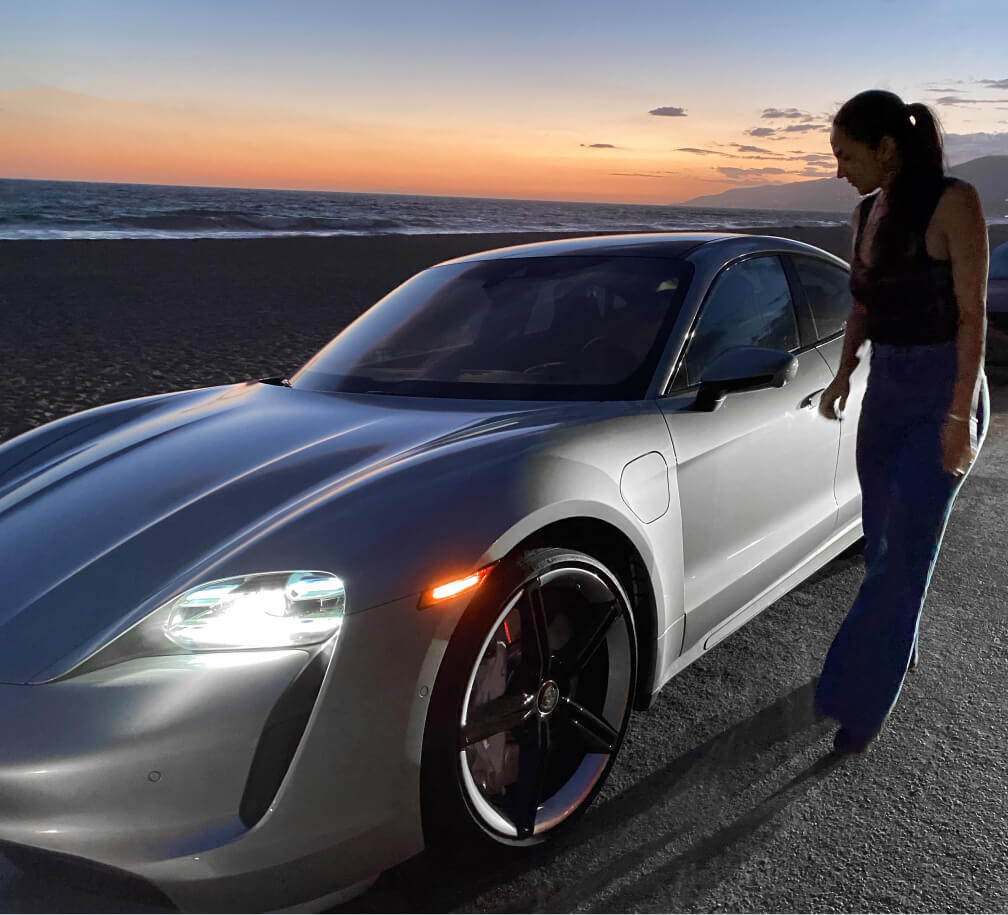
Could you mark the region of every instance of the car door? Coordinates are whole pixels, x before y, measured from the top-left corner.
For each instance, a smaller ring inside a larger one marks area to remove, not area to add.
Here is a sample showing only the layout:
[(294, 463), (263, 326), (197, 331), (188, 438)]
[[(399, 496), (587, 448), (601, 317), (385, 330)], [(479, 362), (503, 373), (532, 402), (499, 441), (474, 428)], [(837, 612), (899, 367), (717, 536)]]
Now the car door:
[[(659, 401), (672, 437), (682, 512), (685, 623), (684, 652), (704, 637), (711, 645), (719, 636), (710, 632), (814, 553), (834, 533), (837, 511), (833, 486), (840, 427), (817, 415), (818, 397), (833, 375), (815, 347), (802, 347), (794, 305), (783, 265), (777, 256), (756, 256), (734, 262), (717, 275), (704, 302), (666, 396)], [(782, 388), (732, 393), (714, 413), (694, 410), (697, 386), (706, 366), (727, 349), (737, 346), (759, 346), (791, 351), (798, 361), (797, 375)]]
[[(845, 328), (851, 309), (848, 272), (844, 268), (821, 259), (803, 256), (792, 256), (791, 260), (809, 307), (815, 327), (816, 348), (829, 366), (831, 373), (835, 373), (841, 360)], [(867, 353), (862, 353), (862, 363), (850, 377), (850, 393), (840, 425), (840, 438), (835, 478), (835, 496), (839, 507), (838, 526), (842, 528), (858, 522), (861, 514), (861, 494), (855, 463), (857, 421), (868, 377)]]

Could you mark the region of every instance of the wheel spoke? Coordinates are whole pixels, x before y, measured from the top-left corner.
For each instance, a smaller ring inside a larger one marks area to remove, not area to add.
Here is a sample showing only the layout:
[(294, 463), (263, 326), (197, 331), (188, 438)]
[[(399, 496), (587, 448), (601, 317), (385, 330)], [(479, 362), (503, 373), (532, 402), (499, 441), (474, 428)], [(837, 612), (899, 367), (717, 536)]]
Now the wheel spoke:
[(572, 647), (565, 653), (564, 670), (569, 677), (580, 672), (591, 659), (606, 639), (611, 628), (621, 615), (619, 602), (614, 600), (606, 604), (595, 620), (581, 621), (582, 629)]
[(514, 821), (519, 839), (529, 838), (533, 835), (536, 817), (545, 787), (551, 747), (550, 719), (537, 716), (525, 729), (519, 744), (518, 777), (512, 788), (512, 808)]
[(551, 664), (551, 653), (546, 612), (542, 591), (538, 581), (527, 586), (523, 597), (519, 604), (522, 638), (522, 657), (531, 678), (530, 686), (534, 689), (544, 680), (548, 678)]
[(535, 695), (524, 693), (519, 696), (504, 695), (489, 701), (473, 710), (467, 722), (461, 729), (461, 741), (464, 748), (494, 735), (514, 729), (522, 725), (535, 711)]
[(618, 732), (609, 723), (586, 708), (568, 697), (563, 697), (559, 709), (582, 748), (588, 752), (606, 753), (610, 754), (615, 753), (619, 738)]

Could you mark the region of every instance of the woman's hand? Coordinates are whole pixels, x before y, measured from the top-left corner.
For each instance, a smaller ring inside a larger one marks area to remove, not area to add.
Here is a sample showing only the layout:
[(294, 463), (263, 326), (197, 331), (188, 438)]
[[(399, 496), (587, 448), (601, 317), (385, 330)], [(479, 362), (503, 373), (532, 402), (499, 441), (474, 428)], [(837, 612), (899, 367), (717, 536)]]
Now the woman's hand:
[[(849, 375), (843, 374), (838, 374), (821, 395), (818, 408), (820, 415), (831, 420), (839, 420), (845, 408), (850, 391)], [(836, 403), (839, 399), (839, 414), (836, 408)]]
[(945, 472), (958, 476), (963, 476), (969, 469), (975, 458), (975, 450), (972, 438), (971, 424), (969, 420), (947, 417), (941, 431), (942, 465)]

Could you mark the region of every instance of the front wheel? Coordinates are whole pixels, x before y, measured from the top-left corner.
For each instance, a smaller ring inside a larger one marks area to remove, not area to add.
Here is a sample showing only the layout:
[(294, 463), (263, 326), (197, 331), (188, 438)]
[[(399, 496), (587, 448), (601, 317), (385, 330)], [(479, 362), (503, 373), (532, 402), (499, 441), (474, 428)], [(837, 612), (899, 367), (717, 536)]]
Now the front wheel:
[(430, 844), (482, 834), (501, 844), (521, 846), (541, 842), (582, 814), (600, 789), (618, 753), (630, 715), (636, 672), (636, 643), (631, 605), (616, 576), (597, 560), (580, 552), (552, 548), (532, 550), (500, 565), (485, 582), (454, 633), (438, 675), (426, 729), (421, 775), (425, 835)]

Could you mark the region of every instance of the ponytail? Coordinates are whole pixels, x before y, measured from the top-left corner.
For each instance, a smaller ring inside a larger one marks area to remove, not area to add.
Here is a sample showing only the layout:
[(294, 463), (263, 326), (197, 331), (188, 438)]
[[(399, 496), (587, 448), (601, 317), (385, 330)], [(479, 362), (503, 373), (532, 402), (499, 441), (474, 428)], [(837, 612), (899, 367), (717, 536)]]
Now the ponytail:
[(906, 147), (900, 150), (904, 158), (905, 166), (909, 166), (922, 177), (941, 177), (944, 173), (944, 163), (943, 144), (940, 127), (936, 117), (930, 108), (921, 103), (912, 103), (906, 106), (907, 116), (911, 126)]

